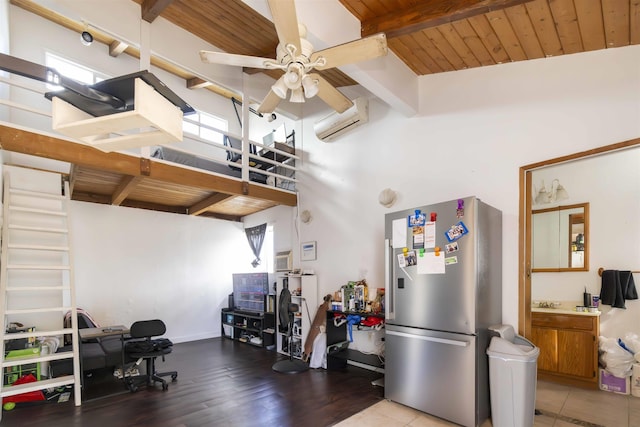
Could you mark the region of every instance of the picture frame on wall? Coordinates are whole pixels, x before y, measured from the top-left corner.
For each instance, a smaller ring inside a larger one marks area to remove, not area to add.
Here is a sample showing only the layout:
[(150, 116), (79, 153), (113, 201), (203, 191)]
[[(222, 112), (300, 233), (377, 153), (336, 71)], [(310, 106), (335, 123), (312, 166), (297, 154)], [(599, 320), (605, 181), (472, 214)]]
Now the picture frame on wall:
[(303, 242), (301, 245), (301, 261), (307, 261), (316, 260), (317, 252), (316, 241), (311, 241), (307, 242)]

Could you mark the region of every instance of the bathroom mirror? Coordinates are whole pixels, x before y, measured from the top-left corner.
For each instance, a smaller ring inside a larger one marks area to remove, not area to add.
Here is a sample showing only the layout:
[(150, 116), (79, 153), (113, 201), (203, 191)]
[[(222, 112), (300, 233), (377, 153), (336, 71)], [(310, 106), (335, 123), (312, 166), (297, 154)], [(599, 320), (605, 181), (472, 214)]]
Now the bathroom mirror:
[(588, 246), (589, 241), (588, 234), (589, 203), (584, 203), (534, 210), (532, 210), (532, 272), (588, 271)]

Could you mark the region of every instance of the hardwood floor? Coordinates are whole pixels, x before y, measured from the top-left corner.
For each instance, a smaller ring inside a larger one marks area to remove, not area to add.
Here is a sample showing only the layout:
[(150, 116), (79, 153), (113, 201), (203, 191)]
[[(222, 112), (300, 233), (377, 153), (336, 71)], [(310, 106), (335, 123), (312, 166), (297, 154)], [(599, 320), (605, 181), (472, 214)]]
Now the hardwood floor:
[(136, 393), (130, 393), (114, 378), (96, 375), (86, 380), (83, 405), (75, 408), (72, 397), (68, 403), (53, 403), (21, 404), (11, 411), (3, 411), (1, 427), (21, 427), (120, 426), (189, 427), (204, 426), (330, 426), (382, 400), (384, 388), (371, 385), (371, 381), (379, 378), (381, 374), (352, 366), (342, 370), (313, 369), (297, 374), (282, 374), (272, 370), (272, 364), (285, 357), (274, 352), (222, 338), (206, 340), (176, 344), (172, 354), (168, 355), (165, 362), (158, 361), (157, 370), (178, 370), (178, 379), (163, 393), (161, 386), (143, 387)]

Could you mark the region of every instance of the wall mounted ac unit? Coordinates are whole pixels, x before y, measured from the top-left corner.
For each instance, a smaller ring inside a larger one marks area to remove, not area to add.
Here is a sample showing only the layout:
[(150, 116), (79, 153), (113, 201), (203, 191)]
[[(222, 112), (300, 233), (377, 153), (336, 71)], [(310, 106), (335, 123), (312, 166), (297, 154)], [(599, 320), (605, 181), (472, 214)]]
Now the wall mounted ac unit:
[(314, 124), (314, 130), (318, 138), (323, 141), (328, 142), (332, 141), (341, 135), (363, 124), (368, 122), (368, 99), (362, 97), (354, 100), (354, 105), (342, 113), (335, 112), (320, 120)]

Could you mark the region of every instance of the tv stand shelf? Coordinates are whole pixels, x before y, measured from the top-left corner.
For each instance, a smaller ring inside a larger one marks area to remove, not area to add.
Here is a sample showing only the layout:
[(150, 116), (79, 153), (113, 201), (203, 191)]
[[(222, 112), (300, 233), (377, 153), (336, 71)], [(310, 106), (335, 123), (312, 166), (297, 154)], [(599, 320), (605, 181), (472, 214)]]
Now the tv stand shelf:
[(244, 311), (233, 310), (228, 308), (221, 311), (221, 336), (230, 339), (242, 342), (259, 347), (272, 347), (275, 343), (274, 339), (275, 333), (275, 318), (274, 313), (251, 313)]

